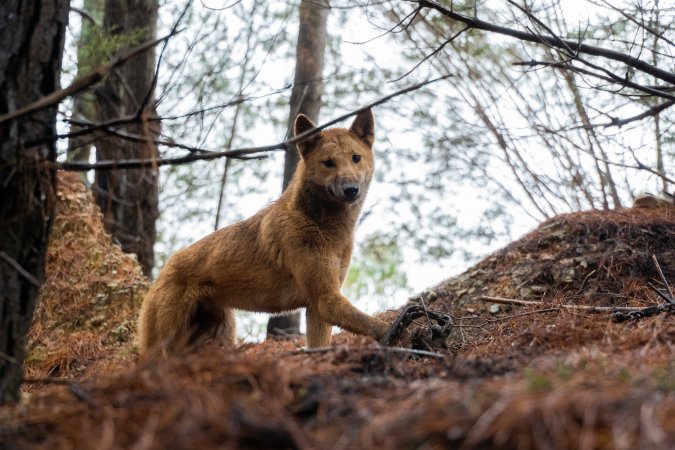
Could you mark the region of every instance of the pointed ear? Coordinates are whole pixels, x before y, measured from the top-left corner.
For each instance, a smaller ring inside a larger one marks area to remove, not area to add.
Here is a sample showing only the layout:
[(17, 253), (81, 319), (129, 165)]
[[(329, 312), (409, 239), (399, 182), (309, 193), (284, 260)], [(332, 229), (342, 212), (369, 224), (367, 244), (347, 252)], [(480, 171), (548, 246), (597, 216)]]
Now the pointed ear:
[(372, 147), (374, 140), (374, 117), (370, 108), (358, 114), (351, 125), (350, 130), (353, 133), (369, 147)]
[[(299, 114), (296, 119), (294, 125), (294, 136), (298, 136), (304, 132), (312, 129), (316, 127), (316, 126), (308, 117), (303, 114)], [(320, 135), (317, 134), (300, 142), (296, 144), (302, 156), (305, 157), (309, 152), (316, 144)]]

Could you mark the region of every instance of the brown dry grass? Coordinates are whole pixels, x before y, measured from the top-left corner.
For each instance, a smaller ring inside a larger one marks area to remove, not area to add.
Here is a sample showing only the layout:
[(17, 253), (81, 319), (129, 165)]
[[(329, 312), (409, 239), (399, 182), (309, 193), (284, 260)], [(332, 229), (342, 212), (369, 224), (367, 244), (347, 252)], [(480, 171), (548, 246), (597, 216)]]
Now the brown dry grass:
[[(420, 295), (433, 307), (453, 314), (456, 325), (443, 358), (423, 358), (382, 348), (367, 339), (340, 333), (333, 348), (313, 353), (300, 352), (301, 340), (274, 341), (244, 345), (233, 352), (207, 347), (180, 357), (147, 362), (114, 374), (101, 370), (85, 381), (73, 380), (27, 396), (20, 406), (0, 409), (0, 448), (162, 449), (167, 448), (346, 448), (675, 449), (675, 322), (670, 314), (617, 324), (608, 316), (555, 308), (561, 303), (641, 306), (660, 301), (645, 285), (657, 277), (649, 257), (656, 254), (669, 280), (675, 279), (675, 215), (670, 208), (570, 214), (556, 218), (460, 275)], [(492, 315), (480, 297), (484, 295), (544, 300), (545, 307), (501, 307)], [(99, 337), (103, 354), (109, 343)], [(65, 343), (69, 332), (57, 338)]]
[(40, 294), (33, 324), (28, 336), (28, 353), (25, 366), (27, 378), (41, 378), (54, 376), (84, 379), (94, 374), (129, 366), (133, 361), (133, 337), (135, 333), (135, 317), (148, 283), (134, 257), (123, 253), (120, 248), (103, 229), (101, 214), (94, 203), (90, 192), (83, 183), (79, 175), (74, 173), (58, 173), (57, 213), (49, 244), (46, 271), (46, 280)]

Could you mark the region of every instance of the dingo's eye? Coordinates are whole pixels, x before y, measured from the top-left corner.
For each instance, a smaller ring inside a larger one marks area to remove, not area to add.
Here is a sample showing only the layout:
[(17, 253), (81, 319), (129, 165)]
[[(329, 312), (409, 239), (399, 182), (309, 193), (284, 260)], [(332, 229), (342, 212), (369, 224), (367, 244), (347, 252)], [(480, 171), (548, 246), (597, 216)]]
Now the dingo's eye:
[(330, 168), (331, 168), (335, 167), (335, 163), (331, 160), (330, 159), (322, 161), (322, 163), (325, 167)]
[(361, 155), (354, 154), (352, 157), (352, 161), (355, 163), (361, 162), (360, 161), (362, 157), (361, 156)]

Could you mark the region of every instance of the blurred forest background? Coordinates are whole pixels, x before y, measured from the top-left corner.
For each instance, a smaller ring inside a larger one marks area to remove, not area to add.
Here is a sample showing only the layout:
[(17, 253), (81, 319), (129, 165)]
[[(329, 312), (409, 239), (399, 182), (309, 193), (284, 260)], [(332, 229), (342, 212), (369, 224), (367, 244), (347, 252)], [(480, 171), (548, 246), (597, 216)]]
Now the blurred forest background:
[[(322, 123), (400, 89), (442, 76), (450, 77), (395, 98), (376, 107), (378, 170), (357, 235), (358, 245), (344, 291), (368, 313), (402, 304), (408, 295), (465, 268), (477, 258), (517, 237), (543, 220), (565, 211), (626, 207), (639, 192), (672, 192), (675, 145), (672, 84), (611, 59), (581, 53), (563, 43), (570, 41), (620, 53), (672, 72), (675, 7), (668, 2), (637, 1), (443, 2), (439, 6), (462, 16), (535, 36), (543, 45), (478, 30), (414, 1), (353, 2), (179, 1), (84, 0), (71, 2), (62, 76), (63, 86), (150, 39), (173, 35), (150, 51), (129, 60), (100, 83), (59, 106), (59, 160), (88, 162), (178, 157), (279, 143), (289, 138), (289, 120), (302, 111)], [(140, 170), (89, 171), (91, 183), (112, 234), (141, 261), (148, 273), (158, 270), (173, 252), (219, 227), (246, 217), (280, 195), (283, 182), (285, 150), (254, 154), (250, 159), (221, 158)], [(260, 338), (263, 318), (246, 318), (240, 327), (241, 334)], [(72, 135), (103, 123), (97, 134)]]
[[(78, 171), (86, 177), (107, 228), (123, 250), (136, 255), (146, 274), (155, 273), (175, 250), (216, 229), (246, 217), (277, 197), (293, 171), (295, 154), (288, 123), (301, 111), (322, 127), (375, 102), (377, 171), (357, 234), (359, 244), (343, 291), (367, 312), (400, 306), (409, 294), (456, 273), (476, 259), (549, 218), (567, 211), (626, 207), (643, 191), (672, 199), (675, 162), (674, 106), (675, 102), (675, 5), (660, 0), (430, 1), (331, 1), (51, 0), (20, 2), (12, 0), (0, 3), (0, 237), (0, 390), (15, 399), (24, 355), (24, 343), (44, 276), (46, 248), (54, 215), (55, 169)], [(262, 337), (265, 319), (247, 317), (240, 321), (240, 334)], [(297, 328), (297, 323), (270, 325), (270, 330)]]

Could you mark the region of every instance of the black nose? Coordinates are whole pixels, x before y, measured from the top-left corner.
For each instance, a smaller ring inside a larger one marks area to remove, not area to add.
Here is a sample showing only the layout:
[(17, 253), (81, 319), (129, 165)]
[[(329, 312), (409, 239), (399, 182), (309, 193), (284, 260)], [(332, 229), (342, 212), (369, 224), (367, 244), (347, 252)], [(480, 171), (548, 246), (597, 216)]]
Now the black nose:
[(348, 188), (344, 188), (343, 192), (344, 192), (346, 198), (350, 200), (354, 200), (358, 197), (359, 193), (359, 188), (357, 187), (346, 187)]

